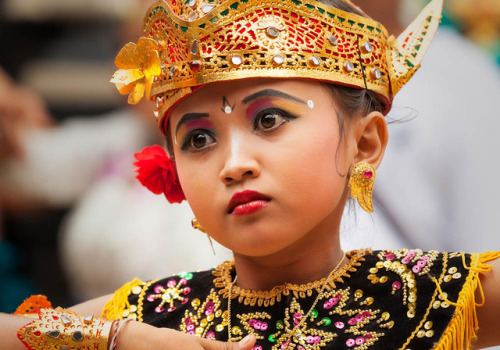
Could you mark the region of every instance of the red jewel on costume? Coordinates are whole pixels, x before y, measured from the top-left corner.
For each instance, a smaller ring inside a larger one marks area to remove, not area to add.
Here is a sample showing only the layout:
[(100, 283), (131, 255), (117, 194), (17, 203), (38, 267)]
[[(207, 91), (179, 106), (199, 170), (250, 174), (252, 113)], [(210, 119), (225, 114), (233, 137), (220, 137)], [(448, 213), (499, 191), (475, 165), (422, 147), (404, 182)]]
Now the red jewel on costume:
[(137, 178), (143, 185), (155, 194), (164, 194), (167, 199), (170, 203), (181, 203), (185, 198), (185, 196), (176, 175), (174, 164), (162, 147), (156, 145), (144, 148), (141, 152), (135, 153), (134, 157), (138, 160), (132, 164), (136, 166)]

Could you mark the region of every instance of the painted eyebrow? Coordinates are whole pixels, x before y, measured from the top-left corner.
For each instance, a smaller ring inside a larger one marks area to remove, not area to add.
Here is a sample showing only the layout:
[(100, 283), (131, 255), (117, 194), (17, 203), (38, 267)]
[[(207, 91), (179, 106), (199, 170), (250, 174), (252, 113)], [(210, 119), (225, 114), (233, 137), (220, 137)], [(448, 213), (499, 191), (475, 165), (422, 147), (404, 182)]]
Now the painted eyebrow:
[(290, 100), (302, 103), (302, 104), (306, 104), (307, 103), (303, 100), (296, 97), (277, 90), (271, 89), (264, 89), (246, 97), (242, 100), (242, 103), (245, 104), (249, 103), (251, 101), (263, 96), (267, 96), (284, 98)]
[(210, 114), (206, 113), (187, 113), (182, 116), (177, 125), (175, 134), (177, 135), (178, 132), (181, 126), (186, 123), (190, 121), (202, 118), (208, 118)]

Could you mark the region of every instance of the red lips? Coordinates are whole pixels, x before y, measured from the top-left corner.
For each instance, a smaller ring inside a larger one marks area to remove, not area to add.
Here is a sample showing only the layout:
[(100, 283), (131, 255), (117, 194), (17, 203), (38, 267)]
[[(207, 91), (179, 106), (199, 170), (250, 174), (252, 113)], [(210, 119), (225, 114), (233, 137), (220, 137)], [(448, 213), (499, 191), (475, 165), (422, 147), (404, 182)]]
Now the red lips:
[(227, 210), (228, 214), (239, 215), (245, 215), (250, 214), (256, 211), (269, 205), (270, 198), (256, 191), (247, 190), (241, 192), (235, 193), (232, 197), (228, 205)]

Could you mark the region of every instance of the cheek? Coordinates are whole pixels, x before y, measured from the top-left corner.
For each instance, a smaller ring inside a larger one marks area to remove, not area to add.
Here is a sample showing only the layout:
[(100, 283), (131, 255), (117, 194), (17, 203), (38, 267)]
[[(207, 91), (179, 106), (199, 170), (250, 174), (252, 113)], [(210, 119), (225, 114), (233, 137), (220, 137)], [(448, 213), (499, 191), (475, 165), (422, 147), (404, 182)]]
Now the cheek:
[(343, 142), (339, 142), (339, 131), (338, 124), (330, 121), (329, 123), (322, 123), (322, 128), (313, 127), (308, 130), (302, 129), (307, 137), (301, 138), (294, 148), (294, 153), (289, 155), (290, 159), (283, 160), (283, 164), (294, 167), (288, 170), (291, 187), (300, 192), (296, 193), (305, 200), (312, 199), (319, 204), (334, 200), (337, 201), (344, 192), (346, 184), (346, 169), (348, 169)]
[[(214, 189), (213, 187), (217, 183), (210, 180), (214, 173), (210, 167), (214, 164), (209, 162), (203, 163), (185, 159), (180, 155), (177, 161), (177, 167), (179, 179), (181, 186), (190, 206), (195, 214), (201, 210), (204, 210), (204, 206), (209, 206), (212, 201)], [(204, 169), (201, 172), (200, 169)]]

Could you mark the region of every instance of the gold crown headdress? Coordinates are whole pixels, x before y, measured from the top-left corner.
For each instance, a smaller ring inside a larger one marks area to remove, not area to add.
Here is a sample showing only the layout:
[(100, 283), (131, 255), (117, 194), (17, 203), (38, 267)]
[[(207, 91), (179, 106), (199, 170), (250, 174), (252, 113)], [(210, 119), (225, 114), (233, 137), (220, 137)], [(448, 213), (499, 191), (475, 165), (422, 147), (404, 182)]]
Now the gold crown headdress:
[(192, 92), (195, 88), (209, 83), (262, 77), (281, 78), (304, 78), (368, 89), (377, 93), (385, 102), (385, 112), (389, 111), (395, 95), (417, 70), (439, 24), (444, 0), (432, 0), (412, 24), (397, 38), (389, 37), (385, 28), (374, 20), (340, 10), (312, 0), (159, 0), (150, 7), (144, 19), (143, 34), (137, 44), (129, 43), (119, 53), (115, 61), (119, 69), (111, 80), (122, 94), (129, 94), (128, 103), (137, 104), (145, 92), (147, 99), (156, 98), (157, 106), (155, 113), (161, 129), (170, 108)]

